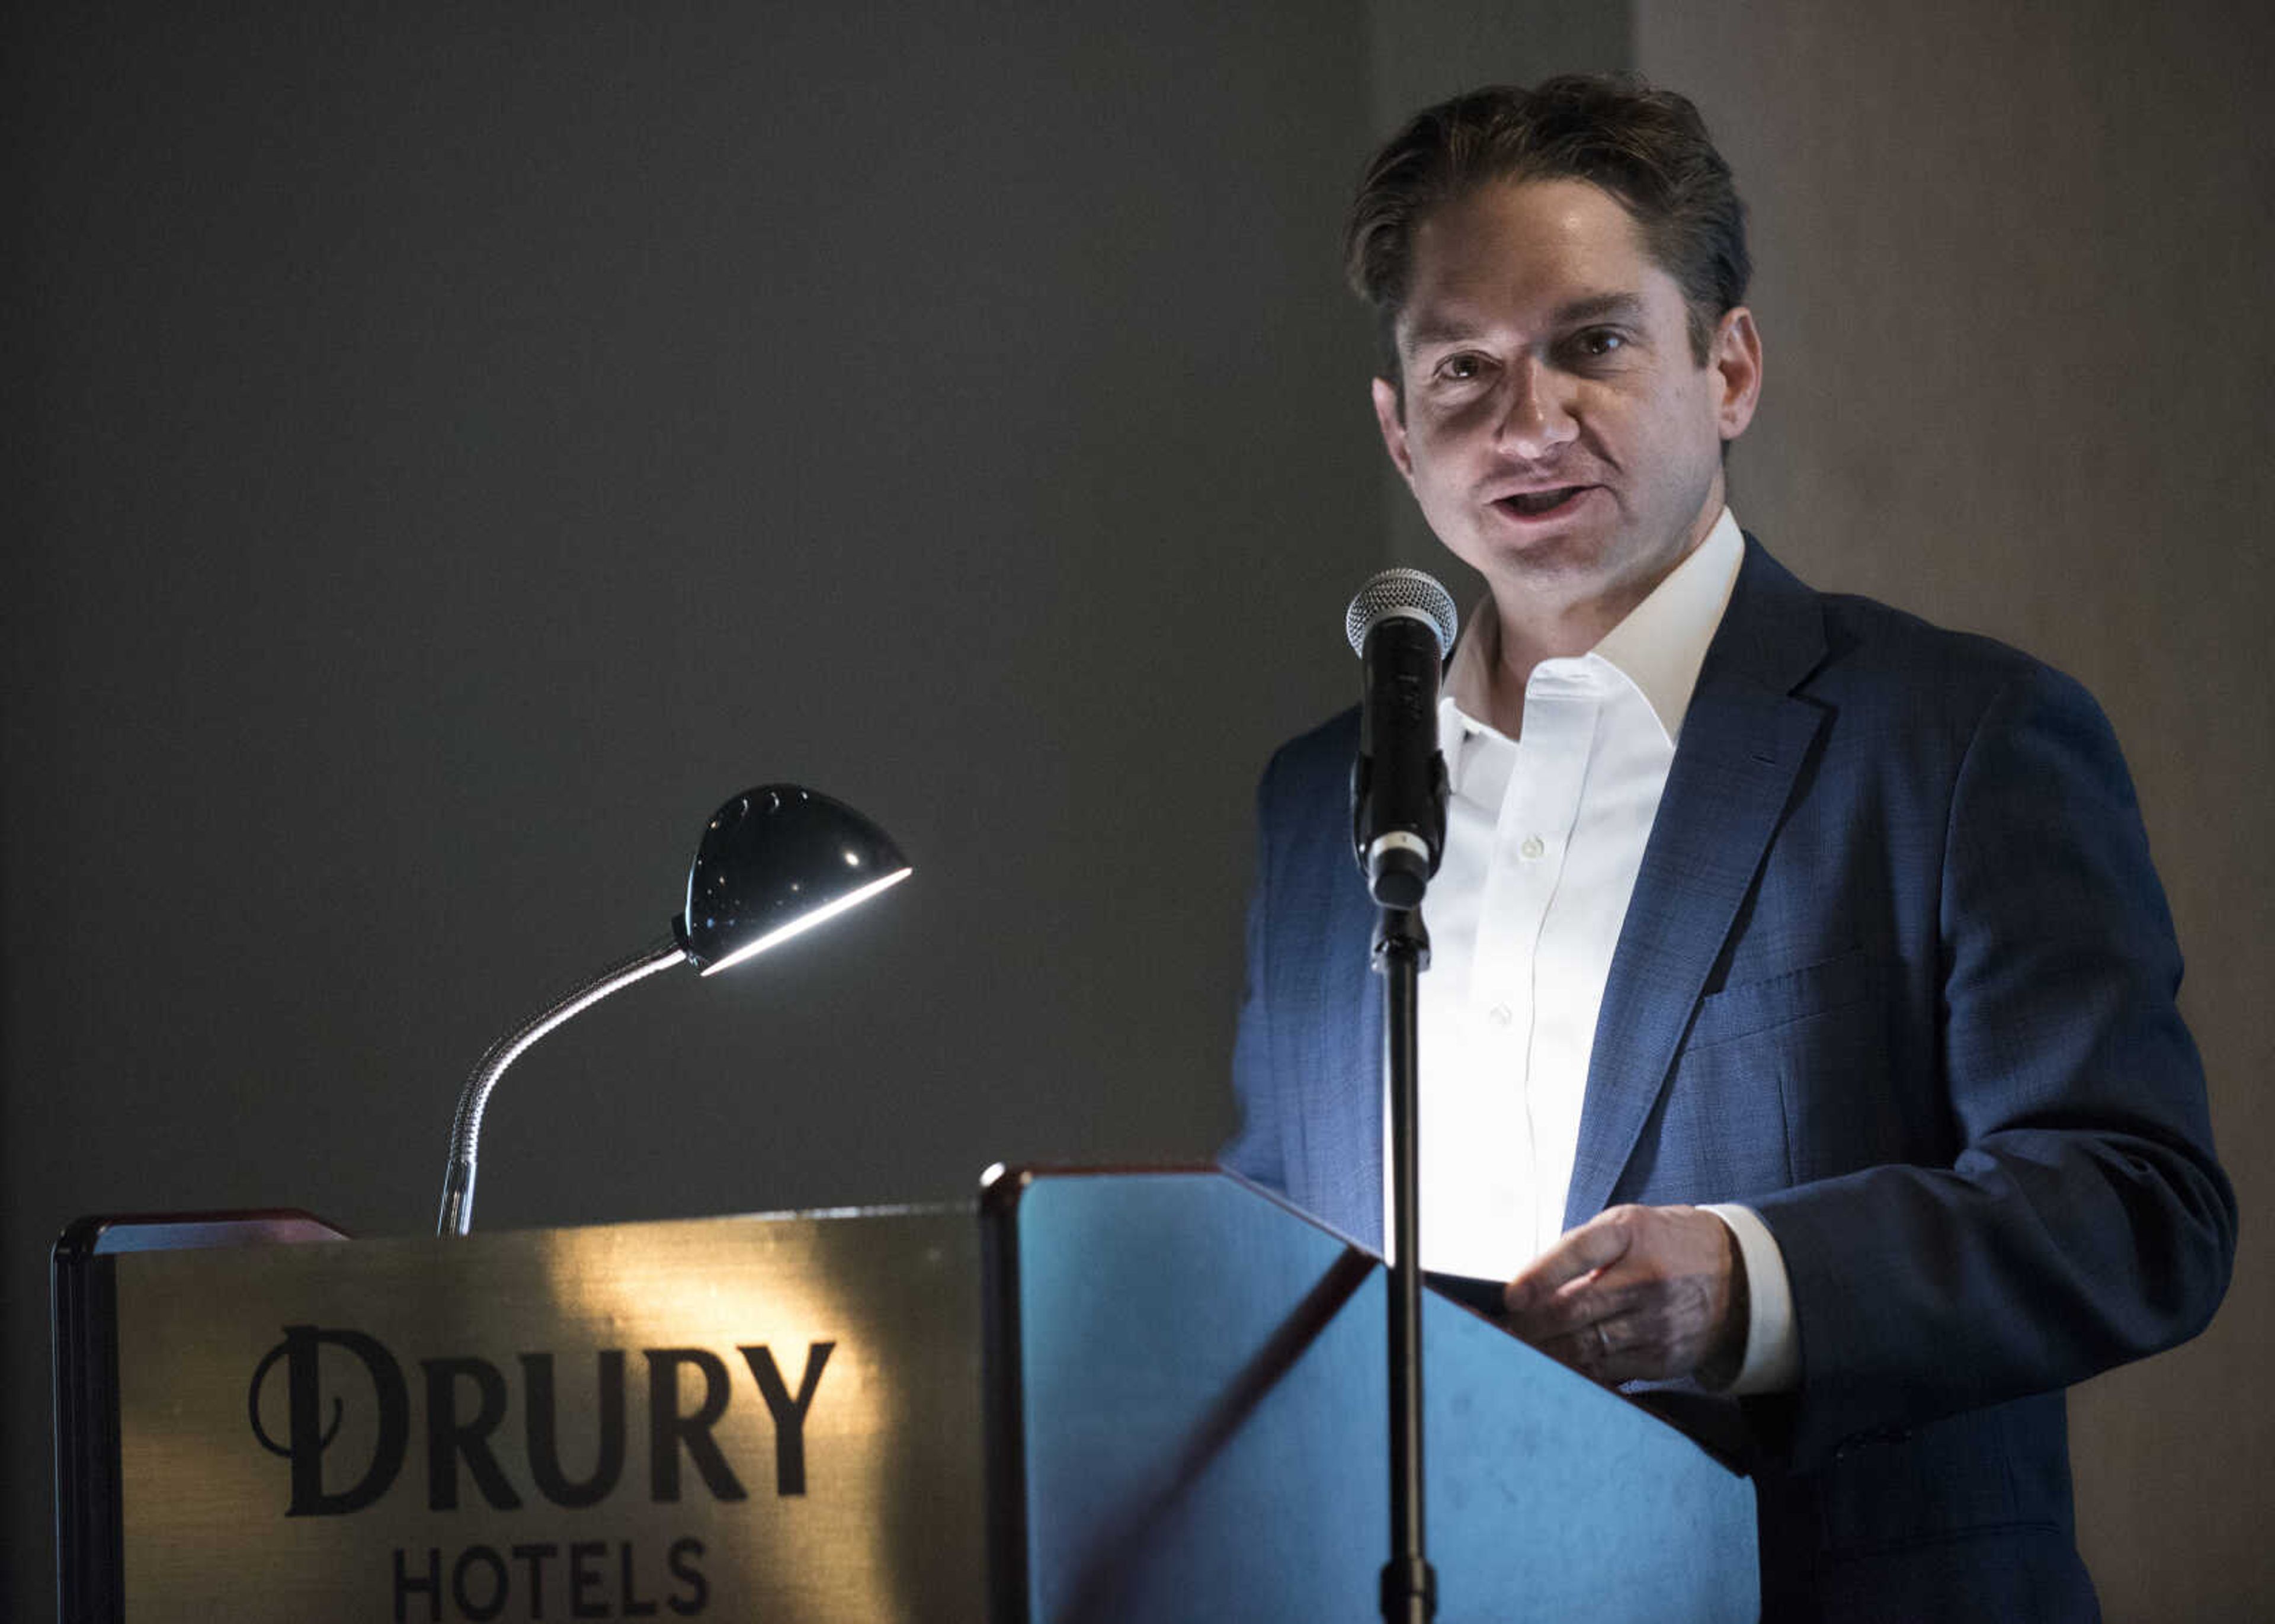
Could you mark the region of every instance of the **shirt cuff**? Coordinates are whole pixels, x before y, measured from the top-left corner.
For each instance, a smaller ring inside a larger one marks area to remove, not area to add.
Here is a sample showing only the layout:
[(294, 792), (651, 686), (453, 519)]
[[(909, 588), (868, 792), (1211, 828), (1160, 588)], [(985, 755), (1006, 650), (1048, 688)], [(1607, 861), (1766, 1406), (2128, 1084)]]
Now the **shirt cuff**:
[(1703, 1208), (1720, 1220), (1736, 1240), (1746, 1273), (1750, 1308), (1742, 1362), (1736, 1376), (1723, 1391), (1739, 1397), (1788, 1391), (1799, 1384), (1799, 1347), (1789, 1281), (1780, 1248), (1766, 1225), (1750, 1208), (1736, 1204), (1716, 1204)]

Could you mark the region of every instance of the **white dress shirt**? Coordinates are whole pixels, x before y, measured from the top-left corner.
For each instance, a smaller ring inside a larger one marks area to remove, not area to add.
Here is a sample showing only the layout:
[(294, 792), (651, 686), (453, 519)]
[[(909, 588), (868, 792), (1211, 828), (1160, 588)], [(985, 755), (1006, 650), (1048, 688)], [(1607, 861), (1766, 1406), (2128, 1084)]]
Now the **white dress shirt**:
[[(1512, 741), (1483, 720), (1500, 636), (1489, 600), (1473, 614), (1447, 670), (1439, 724), (1451, 789), (1445, 852), (1424, 906), (1432, 958), (1420, 982), (1420, 1220), (1425, 1265), (1431, 1269), (1487, 1279), (1510, 1279), (1561, 1235), (1598, 1016), (1615, 948), (1700, 666), (1735, 584), (1744, 543), (1727, 508), (1708, 536), (1637, 607), (1587, 653), (1539, 662), (1527, 684), (1520, 737)], [(1713, 1206), (1736, 1238), (1747, 1269), (1750, 1317), (1737, 1393), (1790, 1386), (1797, 1371), (1789, 1288), (1777, 1244), (1759, 1219), (1745, 1207)]]

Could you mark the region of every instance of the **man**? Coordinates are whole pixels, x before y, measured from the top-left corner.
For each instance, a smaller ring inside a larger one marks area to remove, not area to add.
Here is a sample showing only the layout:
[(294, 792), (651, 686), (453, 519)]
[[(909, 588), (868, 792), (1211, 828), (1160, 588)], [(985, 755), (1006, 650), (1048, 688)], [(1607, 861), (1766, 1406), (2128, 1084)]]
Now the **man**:
[[(2082, 689), (2014, 650), (1802, 585), (1739, 529), (1725, 506), (1722, 449), (1748, 427), (1763, 380), (1740, 202), (1689, 102), (1626, 80), (1572, 78), (1471, 94), (1421, 113), (1378, 155), (1352, 210), (1349, 265), (1386, 341), (1373, 399), (1387, 449), (1438, 536), (1489, 585), (1448, 666), (1440, 731), (1454, 792), (1444, 862), (1425, 903), (1436, 960), (1423, 979), (1422, 1237), (1430, 1268), (1504, 1280), (1510, 1323), (1531, 1341), (1601, 1380), (1685, 1383), (1742, 1413), (1758, 1498), (1765, 1617), (2074, 1620), (2097, 1612), (2074, 1542), (2060, 1388), (2196, 1333), (2225, 1292), (2235, 1235), (2233, 1194), (2213, 1156), (2200, 1063), (2173, 1004), (2180, 961), (2128, 779), (2107, 723)], [(1379, 1008), (1367, 963), (1372, 910), (1350, 854), (1345, 783), (1357, 728), (1349, 714), (1279, 752), (1259, 789), (1262, 843), (1235, 1075), (1245, 1122), (1224, 1160), (1364, 1241), (1384, 1233)]]

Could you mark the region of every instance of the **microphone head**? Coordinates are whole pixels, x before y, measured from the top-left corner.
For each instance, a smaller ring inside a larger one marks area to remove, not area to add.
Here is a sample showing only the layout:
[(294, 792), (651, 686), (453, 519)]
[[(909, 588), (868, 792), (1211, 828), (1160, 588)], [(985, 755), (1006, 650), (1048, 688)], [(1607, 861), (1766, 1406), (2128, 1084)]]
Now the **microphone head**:
[(1346, 633), (1354, 653), (1364, 657), (1366, 638), (1374, 627), (1386, 618), (1399, 616), (1425, 621), (1436, 632), (1441, 662), (1451, 653), (1458, 626), (1457, 610), (1447, 589), (1427, 572), (1397, 566), (1371, 577), (1352, 601), (1346, 614)]

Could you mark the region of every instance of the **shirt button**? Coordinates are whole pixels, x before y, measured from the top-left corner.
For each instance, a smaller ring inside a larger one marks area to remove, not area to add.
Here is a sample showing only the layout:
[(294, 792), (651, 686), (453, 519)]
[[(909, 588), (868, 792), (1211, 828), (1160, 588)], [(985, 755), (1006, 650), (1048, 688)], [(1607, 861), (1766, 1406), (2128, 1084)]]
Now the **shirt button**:
[(1542, 856), (1546, 849), (1544, 841), (1538, 835), (1529, 835), (1523, 842), (1520, 847), (1521, 855), (1527, 860), (1538, 859)]
[(1510, 1025), (1513, 1020), (1513, 1011), (1504, 1003), (1491, 1008), (1488, 1017), (1494, 1025), (1505, 1028)]

